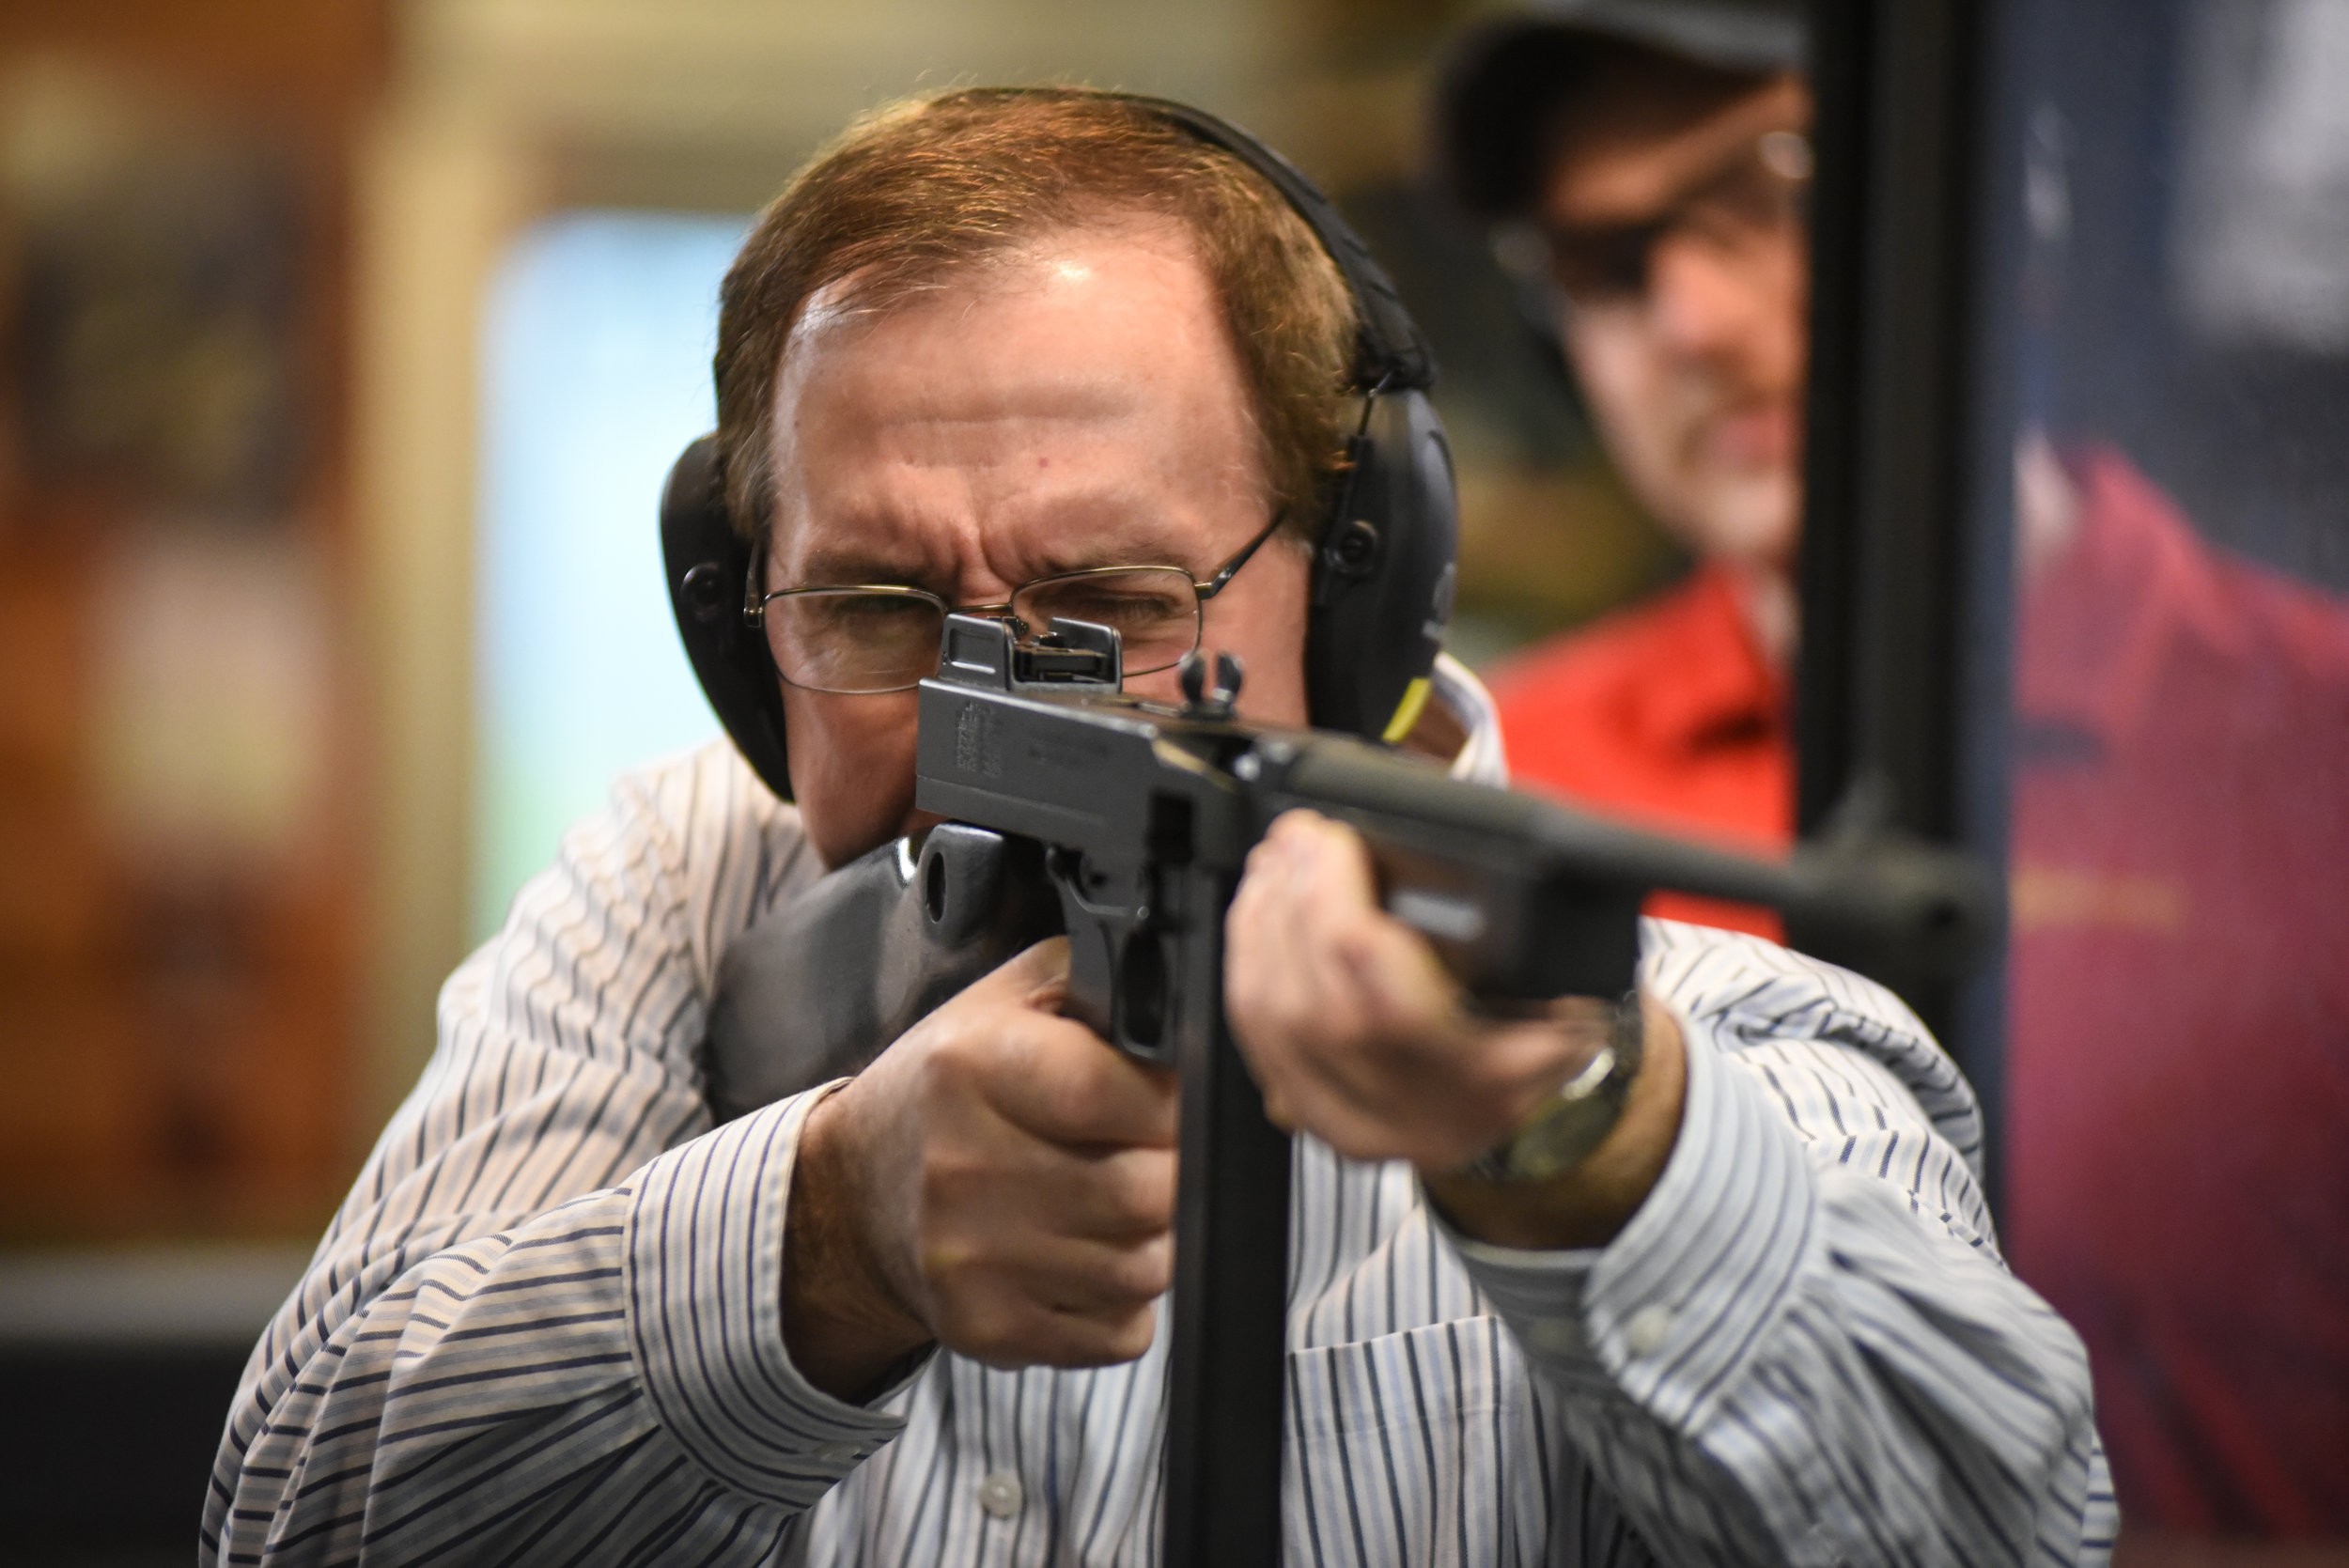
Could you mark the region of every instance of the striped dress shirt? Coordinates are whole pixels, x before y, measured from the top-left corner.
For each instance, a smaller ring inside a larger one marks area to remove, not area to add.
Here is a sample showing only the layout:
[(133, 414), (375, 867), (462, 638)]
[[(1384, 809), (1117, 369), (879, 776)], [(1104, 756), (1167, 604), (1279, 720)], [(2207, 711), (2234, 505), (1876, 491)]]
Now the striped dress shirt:
[[(722, 743), (622, 781), (442, 992), (439, 1048), (249, 1363), (210, 1484), (200, 1556), (208, 1563), (1145, 1564), (1158, 1560), (1167, 1335), (1125, 1367), (1002, 1371), (941, 1352), (869, 1406), (846, 1405), (808, 1386), (786, 1358), (779, 1318), (787, 1196), (799, 1132), (822, 1088), (713, 1128), (700, 1057), (714, 974), (728, 941), (821, 873), (796, 816)], [(2079, 1341), (2002, 1265), (1977, 1184), (1981, 1125), (1971, 1091), (1907, 1010), (1875, 985), (1743, 935), (1647, 922), (1641, 983), (1675, 1013), (1687, 1038), (1686, 1116), (1662, 1178), (1626, 1229), (1605, 1250), (1527, 1254), (1451, 1233), (1404, 1165), (1351, 1162), (1300, 1137), (1293, 1214), (1284, 1459), (1286, 1560), (1292, 1565), (2098, 1562), (2116, 1527)], [(1499, 779), (1499, 744), (1481, 689), (1447, 665), (1439, 694), (1472, 722), (1462, 774)]]

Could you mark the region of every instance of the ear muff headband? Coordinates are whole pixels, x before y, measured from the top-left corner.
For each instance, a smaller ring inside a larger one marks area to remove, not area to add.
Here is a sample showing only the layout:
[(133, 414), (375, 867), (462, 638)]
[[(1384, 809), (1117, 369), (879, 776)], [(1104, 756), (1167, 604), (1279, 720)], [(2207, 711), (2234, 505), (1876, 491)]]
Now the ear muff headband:
[(1288, 160), (1252, 135), (1200, 109), (1164, 99), (1122, 95), (1125, 101), (1152, 112), (1206, 143), (1232, 154), (1272, 185), (1307, 224), (1337, 267), (1356, 304), (1361, 325), (1354, 380), (1358, 391), (1427, 391), (1438, 378), (1435, 352), (1404, 305), (1389, 275), (1329, 197)]
[[(1435, 356), (1382, 268), (1328, 197), (1288, 161), (1247, 132), (1197, 108), (1158, 98), (1125, 99), (1237, 158), (1270, 183), (1306, 223), (1337, 267), (1355, 303), (1360, 327), (1352, 381), (1363, 399), (1362, 417), (1325, 504), (1313, 565), (1305, 660), (1309, 717), (1316, 726), (1393, 742), (1408, 733), (1427, 699), (1432, 667), (1450, 620), (1456, 567), (1456, 503), (1450, 452), (1427, 393), (1437, 375)], [(784, 800), (791, 797), (780, 680), (764, 639), (740, 614), (754, 556), (749, 543), (728, 526), (714, 436), (692, 442), (673, 469), (661, 505), (664, 567), (676, 619), (696, 675), (729, 737), (764, 783)]]

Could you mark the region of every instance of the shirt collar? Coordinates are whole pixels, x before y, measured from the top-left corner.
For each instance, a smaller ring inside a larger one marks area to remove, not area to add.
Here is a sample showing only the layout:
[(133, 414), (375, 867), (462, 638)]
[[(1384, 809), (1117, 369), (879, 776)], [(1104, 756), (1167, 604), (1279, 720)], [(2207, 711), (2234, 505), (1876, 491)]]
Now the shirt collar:
[(1492, 698), (1476, 675), (1448, 653), (1439, 653), (1431, 675), (1433, 701), (1450, 712), (1466, 735), (1466, 740), (1449, 765), (1454, 778), (1498, 786), (1507, 786), (1509, 776), (1499, 720)]

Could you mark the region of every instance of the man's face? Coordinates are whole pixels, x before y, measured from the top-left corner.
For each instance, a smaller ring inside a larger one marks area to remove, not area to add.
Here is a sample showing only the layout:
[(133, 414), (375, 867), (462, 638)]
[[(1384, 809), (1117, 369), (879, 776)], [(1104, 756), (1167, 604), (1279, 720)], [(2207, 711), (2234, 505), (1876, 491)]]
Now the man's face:
[[(1566, 305), (1563, 342), (1604, 439), (1629, 486), (1653, 513), (1698, 554), (1773, 572), (1791, 568), (1799, 529), (1801, 399), (1806, 350), (1807, 263), (1798, 225), (1786, 221), (1725, 235), (1694, 222), (1667, 228), (1651, 251), (1644, 293)], [(1548, 169), (1537, 218), (1552, 233), (1594, 233), (1656, 222), (1749, 173), (1770, 132), (1807, 130), (1812, 107), (1807, 89), (1790, 76), (1690, 117), (1609, 122), (1598, 116), (1570, 133)]]
[[(1204, 579), (1268, 521), (1264, 473), (1245, 380), (1207, 279), (1178, 230), (1139, 222), (1045, 236), (1004, 261), (954, 274), (943, 287), (876, 315), (843, 308), (837, 287), (811, 299), (782, 356), (770, 443), (777, 501), (765, 568), (767, 590), (831, 584), (903, 584), (926, 589), (957, 605), (1002, 603), (1025, 582), (1100, 565), (1174, 565)], [(917, 693), (833, 695), (784, 687), (793, 790), (819, 856), (833, 866), (920, 824), (912, 803)], [(1239, 654), (1247, 671), (1240, 709), (1263, 723), (1304, 722), (1303, 647), (1308, 574), (1305, 551), (1273, 539), (1205, 608), (1203, 646)], [(1128, 690), (1172, 701), (1177, 690), (1173, 670), (1132, 679)]]

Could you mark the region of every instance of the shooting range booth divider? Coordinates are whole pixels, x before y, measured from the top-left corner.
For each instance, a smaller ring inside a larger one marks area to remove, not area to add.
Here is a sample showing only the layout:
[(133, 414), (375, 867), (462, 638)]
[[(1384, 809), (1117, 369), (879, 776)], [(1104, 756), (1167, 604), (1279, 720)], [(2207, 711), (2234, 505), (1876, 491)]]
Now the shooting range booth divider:
[[(1978, 294), (1992, 180), (2014, 161), (1984, 142), (1988, 21), (1970, 0), (1810, 0), (1810, 74), (1816, 103), (1802, 542), (1798, 572), (1801, 644), (1794, 678), (1797, 831), (1805, 839), (1854, 823), (1895, 828), (2005, 866), (2004, 797), (1996, 787), (2011, 676), (2012, 541), (1969, 538), (1973, 519), (2011, 515), (2011, 470), (1977, 438), (1995, 411), (1975, 400), (1978, 313), (2005, 307)], [(1981, 1094), (1995, 1201), (2002, 1090), (2002, 966), (1995, 958), (1964, 980), (1863, 965), (1905, 998), (1943, 1041)], [(1790, 943), (1840, 956), (1790, 920)]]

